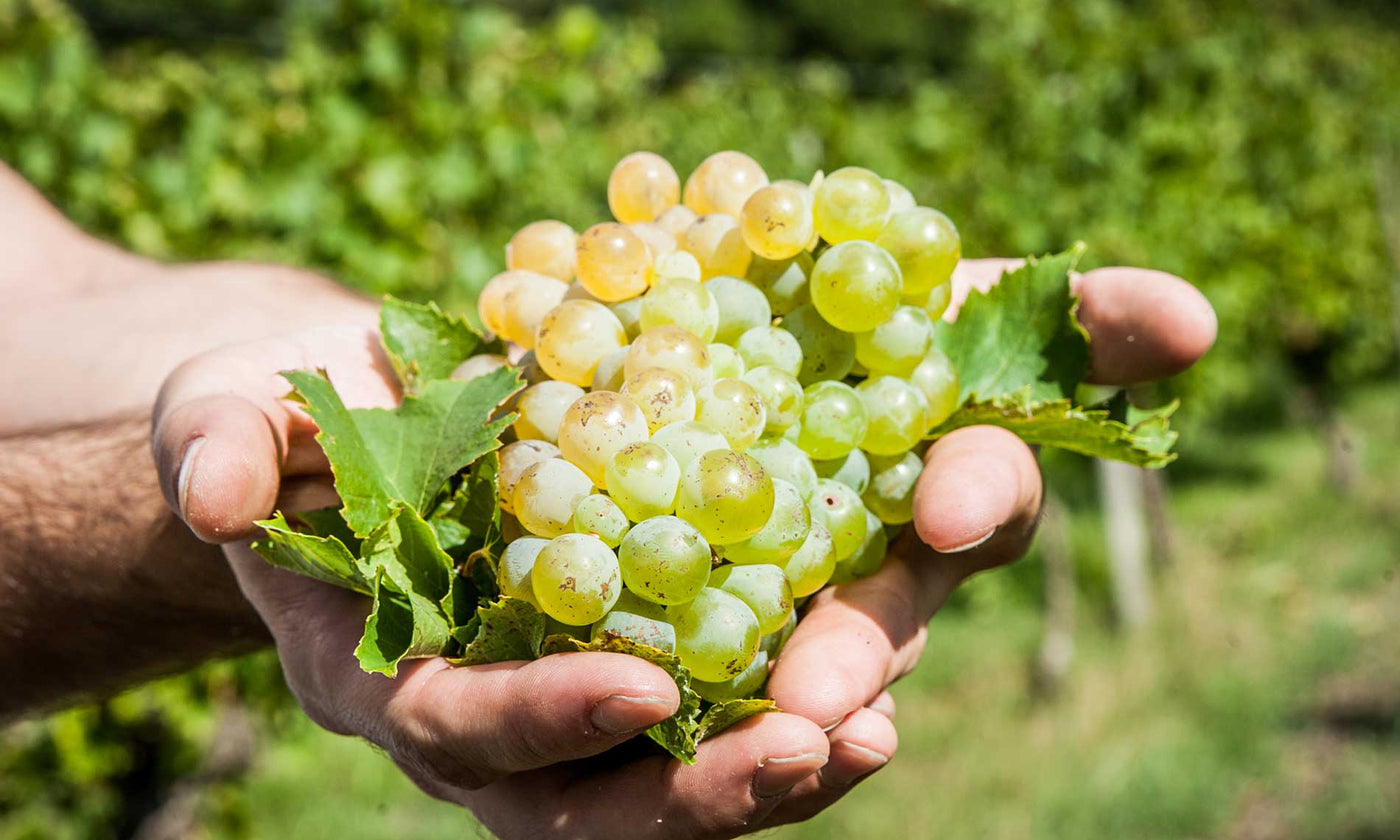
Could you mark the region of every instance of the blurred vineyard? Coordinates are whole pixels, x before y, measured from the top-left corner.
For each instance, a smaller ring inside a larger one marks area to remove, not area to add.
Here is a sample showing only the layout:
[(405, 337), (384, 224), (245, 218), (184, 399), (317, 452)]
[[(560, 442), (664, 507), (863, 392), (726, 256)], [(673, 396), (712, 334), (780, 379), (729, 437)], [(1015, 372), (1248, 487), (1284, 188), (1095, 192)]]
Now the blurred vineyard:
[[(662, 152), (683, 173), (717, 148), (743, 149), (778, 177), (860, 163), (899, 180), (959, 223), (967, 256), (1022, 255), (1088, 242), (1087, 265), (1143, 264), (1182, 274), (1203, 288), (1220, 313), (1220, 341), (1207, 363), (1169, 386), (1182, 398), (1187, 449), (1170, 481), (1188, 488), (1234, 478), (1263, 493), (1289, 477), (1251, 466), (1236, 444), (1246, 435), (1315, 433), (1337, 491), (1362, 492), (1367, 463), (1355, 453), (1359, 430), (1394, 440), (1393, 412), (1365, 429), (1337, 409), (1395, 378), (1400, 336), (1400, 7), (1377, 0), (1155, 0), (1000, 0), (865, 0), (856, 12), (837, 0), (707, 0), (662, 4), (610, 0), (591, 5), (376, 2), (369, 0), (218, 0), (194, 5), (137, 0), (0, 0), (0, 154), (82, 226), (142, 253), (166, 259), (253, 258), (313, 267), (365, 291), (434, 299), (462, 310), (500, 265), (503, 242), (524, 221), (556, 216), (579, 228), (607, 214), (602, 187), (616, 158), (638, 147)], [(0, 838), (122, 838), (196, 806), (204, 836), (260, 836), (243, 778), (259, 738), (274, 742), (304, 726), (282, 688), (275, 661), (264, 655), (218, 665), (105, 702), (24, 724), (0, 734)], [(1112, 626), (1112, 581), (1097, 535), (1094, 472), (1076, 458), (1047, 462), (1078, 565), (1070, 579), (1094, 627)], [(1047, 591), (1046, 565), (1034, 559), (959, 596), (961, 622), (1011, 603), (1036, 614)]]

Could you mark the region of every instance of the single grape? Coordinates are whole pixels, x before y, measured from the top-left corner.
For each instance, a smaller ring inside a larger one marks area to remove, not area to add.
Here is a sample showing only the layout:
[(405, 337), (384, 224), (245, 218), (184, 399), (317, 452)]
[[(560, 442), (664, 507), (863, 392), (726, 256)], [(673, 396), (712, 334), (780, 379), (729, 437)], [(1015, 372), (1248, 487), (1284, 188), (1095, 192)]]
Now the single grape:
[(619, 558), (624, 582), (629, 590), (645, 600), (664, 605), (682, 604), (694, 599), (705, 586), (710, 576), (712, 557), (711, 548), (697, 529), (678, 517), (666, 515), (647, 519), (634, 526), (624, 539), (619, 550)]
[(748, 199), (754, 192), (768, 184), (768, 177), (759, 164), (747, 155), (736, 151), (722, 151), (710, 155), (698, 166), (687, 180), (683, 195), (684, 204), (699, 214), (724, 213), (737, 217)]
[(613, 454), (629, 444), (644, 441), (648, 438), (647, 421), (640, 408), (630, 399), (616, 392), (595, 391), (578, 398), (565, 413), (560, 423), (557, 443), (563, 457), (584, 471), (596, 486), (605, 487), (605, 469)]
[(625, 381), (624, 376), (624, 368), (628, 347), (621, 347), (609, 353), (600, 360), (594, 372), (590, 390), (601, 391), (621, 391)]
[(912, 193), (903, 185), (891, 179), (882, 179), (883, 184), (890, 199), (890, 210), (891, 214), (916, 207), (917, 202)]
[(536, 439), (521, 439), (503, 446), (498, 453), (497, 488), (500, 508), (507, 513), (513, 513), (513, 497), (515, 486), (523, 472), (537, 462), (559, 456), (559, 449), (548, 441)]
[(859, 549), (866, 536), (867, 524), (866, 511), (858, 494), (847, 485), (828, 479), (819, 479), (815, 499), (818, 505), (825, 511), (826, 527), (832, 537), (835, 556), (838, 562), (853, 555)]
[(768, 676), (770, 655), (760, 650), (749, 665), (740, 673), (724, 681), (712, 682), (696, 679), (691, 679), (690, 686), (703, 699), (713, 703), (719, 703), (753, 697), (761, 690)]
[(567, 382), (547, 380), (523, 389), (516, 403), (515, 409), (518, 415), (512, 426), (519, 440), (539, 439), (554, 444), (558, 439), (559, 425), (569, 407), (585, 393), (582, 388)]
[(844, 167), (826, 176), (820, 186), (815, 189), (813, 209), (816, 230), (826, 242), (837, 243), (858, 239), (871, 240), (880, 232), (889, 215), (890, 198), (880, 178), (869, 170), (857, 167)]
[(546, 613), (544, 633), (546, 637), (553, 635), (565, 635), (583, 642), (589, 642), (591, 629), (589, 625), (579, 626), (572, 625), (559, 621)]
[(533, 276), (533, 272), (509, 270), (491, 278), (483, 287), (478, 297), (478, 315), (485, 330), (494, 335), (501, 336), (504, 328), (504, 308), (506, 296), (524, 277)]
[(734, 344), (747, 329), (769, 325), (772, 319), (769, 304), (762, 291), (747, 281), (728, 276), (719, 276), (706, 281), (704, 285), (718, 306), (718, 327), (712, 340), (725, 344)]
[(928, 430), (929, 404), (922, 391), (904, 380), (893, 376), (881, 376), (861, 382), (855, 389), (865, 407), (869, 422), (859, 446), (869, 453), (879, 455), (897, 455), (912, 449)]
[(504, 355), (483, 353), (473, 356), (465, 360), (450, 374), (450, 378), (460, 381), (467, 381), (490, 373), (496, 370), (510, 365), (509, 360)]
[(768, 326), (761, 326), (747, 330), (739, 337), (736, 348), (749, 370), (764, 365), (770, 365), (795, 377), (801, 369), (803, 359), (801, 347), (793, 336), (784, 329)]
[(653, 265), (652, 284), (658, 283), (659, 279), (655, 269), (662, 257), (675, 252), (678, 248), (676, 236), (663, 227), (652, 221), (628, 224), (628, 227), (646, 244), (653, 259)]
[(756, 657), (761, 636), (757, 618), (750, 607), (737, 597), (718, 589), (706, 587), (691, 602), (669, 608), (667, 614), (676, 631), (677, 655), (695, 679), (711, 682), (721, 682), (742, 673)]
[(697, 392), (695, 419), (710, 426), (723, 435), (733, 450), (742, 451), (750, 447), (763, 433), (766, 421), (764, 404), (752, 386), (739, 379), (719, 379)]
[(961, 242), (957, 229), (948, 217), (936, 210), (924, 206), (893, 213), (874, 241), (890, 253), (901, 268), (906, 293), (926, 293), (935, 287), (948, 282), (961, 256)]
[(727, 450), (729, 446), (727, 439), (718, 431), (706, 424), (696, 421), (683, 421), (670, 424), (657, 430), (652, 436), (651, 441), (665, 448), (673, 457), (682, 471), (694, 460), (704, 453), (715, 450)]
[(874, 329), (890, 317), (900, 302), (902, 282), (898, 266), (890, 255), (878, 246), (866, 241), (855, 240), (835, 245), (823, 252), (813, 268), (810, 279), (811, 301), (823, 318), (832, 325), (847, 332), (860, 332)]
[(839, 560), (830, 583), (839, 584), (867, 577), (877, 571), (883, 563), (888, 549), (888, 535), (877, 517), (866, 510), (865, 515), (867, 522), (866, 535), (857, 551), (851, 557)]
[(544, 317), (563, 300), (569, 285), (553, 277), (540, 274), (521, 272), (521, 278), (511, 286), (502, 303), (500, 336), (528, 350), (533, 349), (537, 329)]
[(774, 481), (782, 480), (794, 486), (803, 499), (810, 497), (816, 490), (818, 476), (811, 461), (806, 454), (792, 442), (780, 437), (762, 438), (745, 452), (755, 458)]
[(903, 294), (903, 300), (907, 303), (922, 307), (932, 320), (936, 322), (943, 318), (949, 307), (952, 295), (952, 283), (950, 281), (935, 286), (925, 294)]
[(834, 542), (830, 533), (823, 524), (813, 522), (803, 543), (785, 564), (784, 570), (794, 597), (803, 597), (813, 594), (826, 584), (834, 572), (836, 563)]
[(938, 348), (931, 348), (923, 360), (910, 375), (909, 381), (924, 394), (929, 406), (926, 424), (929, 429), (937, 427), (956, 411), (959, 405), (960, 384), (956, 371), (946, 356)]
[(863, 504), (882, 522), (888, 524), (904, 524), (913, 520), (913, 495), (923, 464), (922, 459), (912, 451), (893, 456), (871, 456), (872, 477), (868, 487), (862, 495)]
[(614, 302), (641, 294), (650, 284), (653, 256), (642, 239), (625, 225), (606, 221), (591, 227), (579, 237), (576, 255), (576, 270), (579, 282), (592, 294), (603, 301)]
[(583, 300), (564, 301), (544, 317), (536, 334), (534, 353), (542, 370), (554, 379), (582, 386), (590, 384), (599, 362), (614, 350), (627, 345), (626, 332), (617, 317), (604, 304)]
[(713, 376), (717, 379), (724, 378), (743, 378), (746, 368), (742, 358), (732, 346), (725, 344), (712, 343), (707, 347), (711, 359)]
[(843, 457), (829, 460), (812, 461), (815, 474), (820, 477), (834, 480), (844, 484), (852, 489), (858, 494), (862, 493), (867, 489), (871, 475), (871, 467), (866, 455), (859, 449), (853, 449)]
[(627, 155), (614, 167), (608, 181), (607, 196), (610, 210), (618, 221), (626, 224), (651, 221), (668, 208), (677, 204), (680, 194), (679, 177), (670, 163), (660, 156), (651, 152), (639, 151)]
[(611, 497), (632, 522), (637, 522), (671, 513), (675, 506), (675, 499), (680, 478), (680, 468), (675, 459), (664, 447), (653, 441), (630, 444), (612, 455), (605, 472), (605, 479)]
[(795, 377), (769, 364), (752, 369), (742, 377), (757, 393), (765, 408), (765, 434), (779, 434), (799, 421), (804, 403), (803, 389)]
[(655, 220), (657, 224), (677, 237), (697, 219), (699, 214), (682, 203), (669, 208), (661, 213)]
[(548, 539), (533, 537), (522, 537), (512, 541), (506, 545), (498, 564), (498, 585), (503, 595), (526, 601), (537, 608), (540, 607), (533, 592), (532, 571), (537, 558), (542, 549), (549, 543)]
[(528, 385), (533, 385), (545, 381), (549, 381), (549, 377), (543, 370), (539, 364), (535, 351), (531, 350), (524, 353), (515, 364), (521, 379)]
[(633, 603), (646, 603), (625, 589), (617, 603), (604, 618), (592, 625), (589, 635), (591, 641), (609, 638), (626, 638), (638, 643), (669, 652), (675, 652), (675, 630), (665, 619), (664, 609), (656, 605), (650, 605), (655, 611), (655, 615), (641, 613), (633, 609)]
[(852, 335), (829, 324), (811, 304), (796, 307), (785, 317), (780, 325), (797, 340), (802, 354), (802, 365), (797, 375), (798, 381), (804, 386), (823, 380), (840, 380), (849, 374), (857, 355), (856, 340)]
[(889, 319), (871, 331), (855, 334), (855, 358), (873, 375), (880, 374), (907, 377), (922, 360), (932, 344), (933, 321), (923, 309), (906, 305), (897, 307)]
[(814, 266), (814, 260), (810, 254), (802, 252), (795, 259), (774, 262), (755, 257), (752, 261), (746, 279), (762, 291), (767, 299), (773, 316), (782, 316), (811, 301), (808, 279)]
[(604, 303), (590, 292), (576, 280), (569, 284), (563, 300), (586, 300), (600, 303)]
[(622, 590), (621, 575), (618, 560), (613, 551), (597, 538), (585, 534), (568, 533), (551, 540), (537, 556), (531, 576), (537, 603), (547, 615), (567, 624), (577, 626), (589, 625), (603, 618), (616, 602)]
[(699, 281), (703, 278), (700, 264), (694, 255), (682, 250), (677, 250), (657, 257), (654, 265), (653, 280), (656, 285), (666, 279), (681, 279)]
[(613, 499), (601, 494), (591, 494), (583, 499), (575, 509), (572, 523), (574, 532), (595, 536), (611, 548), (616, 549), (628, 531), (629, 520)]
[(557, 220), (543, 220), (528, 224), (515, 233), (506, 247), (506, 263), (509, 270), (527, 270), (550, 276), (565, 282), (572, 281), (574, 274), (577, 234), (569, 225)]
[(702, 280), (722, 275), (744, 276), (752, 257), (752, 253), (743, 239), (737, 220), (732, 216), (720, 212), (701, 216), (678, 236), (678, 243), (682, 250), (694, 256), (700, 266)]
[(782, 568), (771, 563), (739, 566), (724, 566), (715, 570), (711, 576), (711, 585), (738, 597), (752, 609), (758, 619), (761, 635), (779, 631), (793, 613), (793, 597), (790, 585)]
[(555, 458), (537, 462), (526, 469), (516, 483), (512, 503), (514, 514), (528, 531), (536, 536), (554, 538), (571, 531), (573, 513), (579, 502), (593, 491), (593, 484), (582, 470), (565, 460)]
[(634, 340), (641, 332), (641, 321), (642, 297), (636, 297), (607, 305), (608, 309), (614, 314), (623, 327), (628, 341)]
[(707, 344), (685, 329), (670, 325), (665, 325), (643, 331), (632, 344), (624, 365), (625, 377), (629, 379), (641, 371), (651, 368), (663, 368), (685, 374), (694, 389), (702, 388), (714, 379)]
[(748, 198), (740, 213), (741, 228), (746, 243), (755, 254), (771, 260), (789, 259), (805, 249), (812, 239), (814, 230), (812, 199), (806, 186), (789, 182), (778, 182), (759, 189)]
[(797, 444), (813, 458), (826, 460), (841, 457), (858, 446), (866, 436), (869, 423), (867, 408), (855, 390), (843, 383), (824, 380), (808, 387), (804, 390), (804, 403)]
[(774, 498), (772, 512), (767, 521), (759, 531), (749, 538), (723, 546), (723, 557), (733, 563), (742, 565), (759, 564), (783, 564), (800, 548), (810, 527), (810, 515), (802, 495), (795, 485), (775, 477), (772, 481)]
[(677, 498), (677, 514), (697, 528), (711, 545), (726, 545), (748, 538), (761, 530), (771, 515), (774, 504), (773, 482), (755, 459), (742, 453), (726, 450), (712, 450), (701, 455), (683, 467)]
[(705, 343), (714, 338), (719, 323), (720, 311), (716, 301), (704, 285), (696, 281), (676, 278), (661, 281), (643, 296), (640, 312), (640, 327), (644, 331), (663, 326), (671, 325), (687, 330)]
[(638, 406), (646, 420), (649, 430), (653, 432), (672, 423), (696, 419), (697, 402), (695, 392), (686, 376), (676, 371), (663, 368), (647, 368), (626, 379), (620, 392)]

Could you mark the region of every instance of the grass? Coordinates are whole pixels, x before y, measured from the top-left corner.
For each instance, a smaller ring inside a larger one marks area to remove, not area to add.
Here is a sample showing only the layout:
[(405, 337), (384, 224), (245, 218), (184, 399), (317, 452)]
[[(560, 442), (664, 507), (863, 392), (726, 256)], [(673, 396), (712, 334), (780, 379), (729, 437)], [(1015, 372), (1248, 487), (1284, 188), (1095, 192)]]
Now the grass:
[[(1204, 468), (1172, 497), (1177, 561), (1157, 577), (1157, 614), (1151, 625), (1127, 638), (1114, 632), (1099, 604), (1081, 605), (1073, 673), (1063, 693), (1051, 703), (1029, 700), (1028, 666), (1039, 639), (1039, 610), (992, 576), (972, 582), (963, 600), (976, 606), (936, 617), (922, 666), (894, 688), (902, 748), (893, 763), (816, 820), (773, 833), (784, 840), (933, 837), (945, 840), (1015, 838), (1230, 838), (1234, 840), (1360, 840), (1400, 836), (1400, 738), (1393, 717), (1400, 703), (1400, 483), (1400, 401), (1392, 388), (1358, 396), (1346, 411), (1353, 428), (1365, 430), (1360, 459), (1363, 478), (1352, 499), (1341, 498), (1326, 483), (1323, 447), (1308, 430), (1274, 432), (1231, 444), (1237, 468), (1217, 475)], [(362, 744), (322, 733), (303, 721), (291, 726), (234, 793), (247, 803), (248, 835), (344, 840), (373, 837), (428, 838), (482, 834), (466, 814), (417, 793), (385, 758)], [(1362, 733), (1326, 722), (1337, 696), (1381, 707), (1380, 728)], [(1071, 526), (1088, 575), (1098, 561), (1094, 512), (1077, 512)]]

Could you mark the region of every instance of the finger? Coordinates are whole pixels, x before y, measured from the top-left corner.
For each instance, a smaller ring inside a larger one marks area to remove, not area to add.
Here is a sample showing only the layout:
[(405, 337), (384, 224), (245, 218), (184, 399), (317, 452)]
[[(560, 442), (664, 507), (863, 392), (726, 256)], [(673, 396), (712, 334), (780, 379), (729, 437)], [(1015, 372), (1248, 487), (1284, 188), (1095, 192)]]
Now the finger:
[(767, 827), (806, 820), (832, 805), (855, 785), (886, 765), (898, 749), (898, 734), (889, 719), (870, 709), (860, 709), (850, 715), (830, 733), (830, 759), (818, 773), (795, 786), (765, 820)]
[(883, 691), (866, 707), (884, 716), (892, 721), (895, 719), (897, 709), (893, 696), (887, 691)]
[(1167, 378), (1190, 367), (1211, 348), (1217, 334), (1217, 318), (1210, 304), (1201, 292), (1182, 279), (1166, 273), (1143, 269), (1115, 267), (1093, 270), (1076, 279), (1075, 291), (1081, 298), (1077, 317), (1091, 337), (1090, 382), (1112, 385), (1128, 385)]

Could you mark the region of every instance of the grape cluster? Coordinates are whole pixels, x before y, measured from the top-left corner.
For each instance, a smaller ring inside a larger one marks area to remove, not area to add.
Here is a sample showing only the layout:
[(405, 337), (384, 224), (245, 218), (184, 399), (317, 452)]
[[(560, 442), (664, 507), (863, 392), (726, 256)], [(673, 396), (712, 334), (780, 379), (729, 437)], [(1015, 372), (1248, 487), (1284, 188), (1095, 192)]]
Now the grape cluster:
[[(885, 554), (888, 529), (911, 521), (921, 437), (955, 411), (959, 391), (956, 372), (933, 343), (935, 324), (950, 302), (950, 278), (961, 252), (959, 234), (945, 215), (917, 204), (907, 188), (854, 166), (802, 182), (769, 179), (757, 161), (726, 150), (708, 157), (683, 184), (667, 160), (646, 151), (628, 155), (613, 169), (606, 192), (614, 220), (577, 233), (560, 221), (539, 221), (519, 230), (507, 247), (508, 270), (489, 281), (478, 302), (486, 329), (526, 351), (518, 362), (529, 385), (515, 400), (514, 441), (501, 448), (498, 485), (501, 507), (520, 526), (498, 565), (501, 592), (537, 606), (559, 631), (585, 638), (614, 633), (677, 654), (706, 698), (715, 701), (753, 694), (794, 623), (794, 600), (877, 570)], [(457, 373), (474, 376), (507, 360), (478, 357)]]

